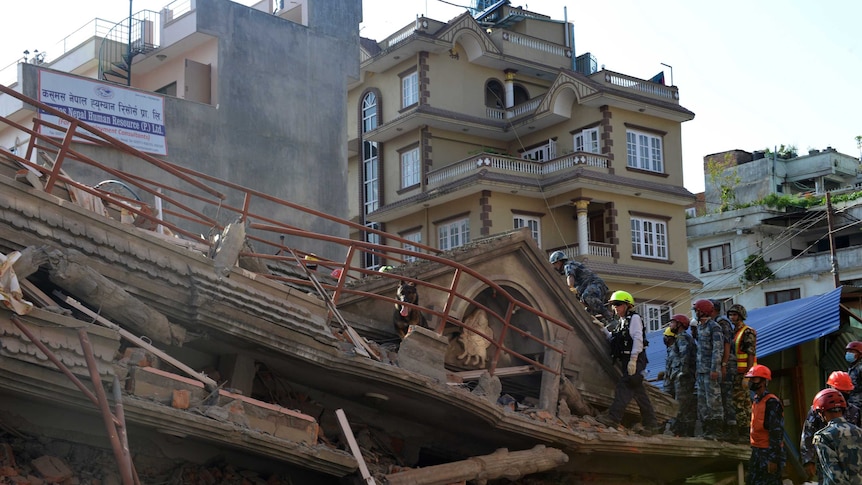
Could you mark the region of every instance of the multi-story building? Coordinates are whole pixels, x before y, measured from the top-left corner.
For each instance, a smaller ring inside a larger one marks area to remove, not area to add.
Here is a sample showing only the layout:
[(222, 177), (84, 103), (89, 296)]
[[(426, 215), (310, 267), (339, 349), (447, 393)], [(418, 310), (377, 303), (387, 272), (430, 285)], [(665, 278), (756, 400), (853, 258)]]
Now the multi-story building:
[[(695, 115), (679, 103), (679, 88), (598, 68), (591, 54), (575, 55), (572, 24), (501, 2), (482, 10), (478, 7), (446, 23), (421, 17), (379, 42), (362, 38), (360, 79), (350, 85), (348, 101), (350, 217), (372, 228), (381, 228), (403, 239), (386, 243), (405, 248), (417, 243), (448, 251), (472, 240), (520, 227), (529, 227), (536, 244), (545, 251), (563, 250), (572, 258), (582, 259), (614, 289), (632, 290), (652, 328), (659, 328), (672, 310), (683, 311), (688, 306), (690, 290), (700, 285), (690, 274), (682, 252), (685, 245), (685, 208), (695, 197), (683, 187), (681, 124)], [(369, 268), (385, 263), (377, 256), (365, 262)]]
[[(704, 165), (721, 166), (705, 176), (705, 207), (702, 214), (687, 221), (689, 244), (689, 268), (704, 284), (701, 295), (737, 302), (753, 308), (821, 294), (841, 284), (857, 285), (862, 276), (862, 262), (858, 249), (862, 242), (857, 225), (862, 213), (859, 201), (852, 196), (862, 188), (859, 159), (829, 149), (812, 150), (806, 155), (783, 158), (770, 154), (737, 150), (705, 156)], [(831, 223), (825, 203), (826, 192), (834, 198)], [(834, 248), (834, 265), (830, 251)]]

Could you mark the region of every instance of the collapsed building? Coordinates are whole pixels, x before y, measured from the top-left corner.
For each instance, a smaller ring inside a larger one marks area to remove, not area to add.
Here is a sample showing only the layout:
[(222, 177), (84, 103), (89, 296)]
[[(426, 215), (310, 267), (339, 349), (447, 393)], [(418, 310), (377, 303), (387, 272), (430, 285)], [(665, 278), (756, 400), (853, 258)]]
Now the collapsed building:
[[(263, 202), (358, 231), (355, 223), (154, 158), (50, 106), (1, 86), (3, 93), (60, 118), (62, 137), (43, 135), (38, 118), (27, 124), (0, 117), (31, 140), (24, 153), (0, 152), (0, 251), (4, 256), (4, 304), (0, 324), (0, 421), (4, 437), (55, 439), (111, 451), (113, 470), (102, 470), (119, 483), (143, 483), (179, 464), (203, 464), (220, 460), (292, 483), (674, 483), (705, 472), (735, 476), (750, 453), (747, 446), (668, 436), (643, 437), (627, 429), (607, 429), (591, 417), (610, 404), (618, 372), (612, 364), (602, 332), (573, 297), (525, 230), (482, 239), (445, 253), (422, 245), (414, 251), (333, 236), (270, 218)], [(393, 326), (396, 288), (405, 282), (415, 285), (421, 298), (405, 307), (423, 312), (428, 328), (415, 325), (402, 341)], [(77, 149), (75, 139), (121, 153), (162, 174), (158, 181), (108, 166)], [(666, 394), (648, 386), (660, 420), (672, 418), (677, 406)], [(394, 268), (382, 274), (358, 264), (364, 254), (385, 254)], [(66, 170), (80, 165), (111, 182), (97, 186), (77, 182)], [(317, 257), (320, 245), (339, 248), (344, 259)], [(632, 406), (624, 423), (635, 429), (638, 415)]]

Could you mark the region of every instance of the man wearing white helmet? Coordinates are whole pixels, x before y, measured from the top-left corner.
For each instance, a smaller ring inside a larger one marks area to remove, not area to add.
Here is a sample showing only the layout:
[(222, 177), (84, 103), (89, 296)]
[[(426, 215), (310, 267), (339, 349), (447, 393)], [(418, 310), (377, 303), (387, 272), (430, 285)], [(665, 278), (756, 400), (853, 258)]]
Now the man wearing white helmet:
[(606, 305), (606, 298), (608, 289), (604, 281), (581, 262), (571, 260), (561, 251), (554, 251), (550, 256), (549, 261), (557, 272), (566, 276), (566, 282), (571, 291), (577, 293), (579, 299), (585, 306), (590, 315), (597, 316), (607, 324), (614, 319), (614, 315)]

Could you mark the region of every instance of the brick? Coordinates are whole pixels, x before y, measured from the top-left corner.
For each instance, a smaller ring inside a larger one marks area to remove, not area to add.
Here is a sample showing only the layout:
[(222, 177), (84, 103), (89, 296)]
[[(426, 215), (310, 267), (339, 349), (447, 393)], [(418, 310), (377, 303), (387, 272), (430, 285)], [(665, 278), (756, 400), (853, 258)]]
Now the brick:
[(187, 409), (190, 407), (190, 403), (191, 391), (183, 389), (173, 390), (172, 407), (179, 409)]
[(64, 461), (59, 458), (47, 455), (44, 455), (30, 462), (37, 473), (39, 473), (47, 482), (61, 482), (70, 478), (73, 476), (73, 472)]

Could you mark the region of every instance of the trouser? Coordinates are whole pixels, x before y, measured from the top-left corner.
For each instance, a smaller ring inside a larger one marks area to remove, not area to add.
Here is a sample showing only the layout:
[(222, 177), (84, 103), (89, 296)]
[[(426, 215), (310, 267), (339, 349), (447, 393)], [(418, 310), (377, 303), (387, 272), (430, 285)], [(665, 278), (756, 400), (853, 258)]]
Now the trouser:
[(776, 473), (769, 474), (768, 469), (768, 449), (752, 447), (752, 451), (749, 463), (749, 467), (746, 479), (746, 485), (781, 485), (781, 476), (784, 463), (778, 463), (778, 467)]
[(639, 408), (643, 425), (648, 428), (657, 428), (657, 420), (646, 390), (642, 373), (647, 363), (645, 352), (641, 352), (638, 356), (635, 376), (627, 375), (627, 359), (619, 363), (623, 374), (616, 386), (614, 399), (608, 411), (608, 416), (616, 422), (621, 422), (626, 406), (634, 398)]
[(751, 409), (752, 405), (750, 392), (746, 385), (742, 382), (745, 379), (744, 374), (734, 371), (733, 401), (736, 409), (736, 421), (739, 428), (741, 436), (747, 435), (750, 429), (751, 413)]
[(729, 426), (737, 427), (737, 411), (733, 399), (734, 375), (733, 373), (736, 372), (735, 366), (735, 361), (731, 361), (734, 365), (732, 367), (728, 364), (724, 377), (721, 382), (721, 393), (724, 417), (723, 420)]
[(721, 397), (720, 379), (712, 380), (709, 373), (698, 373), (696, 382), (698, 390), (697, 395), (697, 401), (698, 417), (703, 424), (710, 420), (723, 420), (724, 416)]
[(679, 402), (679, 410), (671, 429), (674, 434), (680, 436), (694, 436), (695, 427), (697, 416), (697, 400), (695, 394), (695, 380), (693, 375), (687, 375), (680, 377), (676, 377), (673, 382), (675, 399)]

